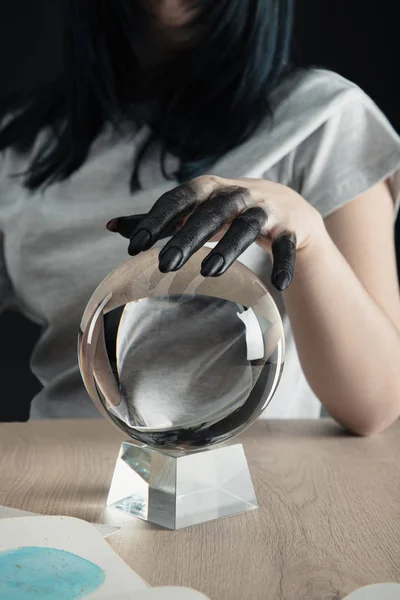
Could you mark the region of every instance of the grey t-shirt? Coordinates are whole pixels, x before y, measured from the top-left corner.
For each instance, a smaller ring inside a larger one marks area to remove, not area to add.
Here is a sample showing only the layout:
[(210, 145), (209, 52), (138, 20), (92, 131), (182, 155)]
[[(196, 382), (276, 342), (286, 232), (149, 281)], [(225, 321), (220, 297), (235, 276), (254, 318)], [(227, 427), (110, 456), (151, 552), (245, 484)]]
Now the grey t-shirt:
[[(43, 193), (30, 194), (13, 175), (24, 170), (28, 157), (6, 151), (0, 163), (0, 306), (14, 306), (43, 326), (43, 332), (32, 357), (32, 369), (45, 387), (32, 402), (32, 417), (88, 417), (98, 415), (85, 390), (78, 369), (76, 349), (79, 323), (89, 297), (105, 275), (127, 258), (127, 241), (105, 231), (105, 223), (114, 216), (147, 212), (159, 196), (176, 184), (163, 178), (159, 165), (159, 148), (154, 148), (141, 169), (141, 190), (131, 196), (128, 185), (134, 155), (147, 130), (128, 132), (118, 138), (107, 128), (94, 144), (86, 164), (66, 182), (53, 185)], [(274, 121), (272, 127), (261, 127), (251, 140), (227, 155), (214, 166), (213, 173), (226, 178), (251, 177), (273, 180), (294, 188), (325, 217), (380, 181), (390, 178), (396, 210), (400, 187), (400, 139), (380, 110), (357, 86), (328, 71), (314, 70), (296, 77), (284, 84), (274, 95)], [(264, 417), (319, 417), (320, 404), (308, 385), (301, 368), (290, 326), (281, 297), (270, 285), (271, 262), (267, 254), (254, 243), (240, 259), (268, 285), (282, 315), (286, 338), (286, 362), (281, 382), (272, 401), (264, 413)], [(1, 398), (2, 402), (17, 402), (18, 398)]]

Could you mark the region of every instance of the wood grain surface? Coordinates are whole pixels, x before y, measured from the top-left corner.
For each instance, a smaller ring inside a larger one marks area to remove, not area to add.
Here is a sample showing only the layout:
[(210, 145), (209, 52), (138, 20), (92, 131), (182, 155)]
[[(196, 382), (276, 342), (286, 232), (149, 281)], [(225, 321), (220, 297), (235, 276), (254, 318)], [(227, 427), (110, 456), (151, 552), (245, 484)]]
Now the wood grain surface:
[(122, 435), (105, 421), (47, 421), (0, 425), (0, 504), (45, 514), (71, 515), (91, 521), (120, 525), (123, 529), (109, 538), (109, 543), (120, 556), (151, 585), (182, 585), (198, 589), (214, 600), (339, 600), (358, 587), (371, 583), (400, 580), (400, 422), (380, 436), (364, 439), (347, 436), (332, 422), (326, 419), (318, 421), (258, 421), (238, 439), (244, 444), (260, 505), (260, 510), (174, 532), (167, 531), (104, 507)]

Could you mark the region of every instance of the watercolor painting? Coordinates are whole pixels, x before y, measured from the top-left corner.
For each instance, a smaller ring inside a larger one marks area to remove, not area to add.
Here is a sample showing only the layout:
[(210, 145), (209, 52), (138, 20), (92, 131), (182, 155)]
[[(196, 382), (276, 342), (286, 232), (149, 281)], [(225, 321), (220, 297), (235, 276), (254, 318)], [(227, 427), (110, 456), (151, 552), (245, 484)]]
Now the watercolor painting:
[(0, 598), (10, 600), (31, 600), (35, 597), (39, 600), (80, 600), (98, 589), (105, 582), (105, 573), (103, 569), (91, 562), (75, 554), (54, 548), (30, 547), (22, 547), (0, 552)]
[(149, 587), (113, 550), (94, 526), (84, 521), (70, 517), (61, 517), (30, 516), (0, 519), (0, 600), (107, 600), (120, 594), (131, 594), (136, 591), (147, 591)]
[(84, 521), (70, 517), (22, 516), (24, 517), (0, 518), (0, 600), (208, 600), (203, 594), (186, 588), (168, 587), (164, 588), (152, 588), (114, 552), (96, 527)]

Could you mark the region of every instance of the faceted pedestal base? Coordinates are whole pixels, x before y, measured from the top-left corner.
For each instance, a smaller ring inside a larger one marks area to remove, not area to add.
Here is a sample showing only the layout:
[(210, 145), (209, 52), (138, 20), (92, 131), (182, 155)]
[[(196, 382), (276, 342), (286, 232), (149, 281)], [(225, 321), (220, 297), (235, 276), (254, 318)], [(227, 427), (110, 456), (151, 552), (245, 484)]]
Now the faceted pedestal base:
[(158, 452), (147, 447), (139, 447), (124, 441), (121, 446), (107, 501), (107, 506), (119, 509), (142, 519), (173, 530), (247, 511), (257, 508), (257, 501), (243, 448), (241, 444), (191, 453), (180, 456)]

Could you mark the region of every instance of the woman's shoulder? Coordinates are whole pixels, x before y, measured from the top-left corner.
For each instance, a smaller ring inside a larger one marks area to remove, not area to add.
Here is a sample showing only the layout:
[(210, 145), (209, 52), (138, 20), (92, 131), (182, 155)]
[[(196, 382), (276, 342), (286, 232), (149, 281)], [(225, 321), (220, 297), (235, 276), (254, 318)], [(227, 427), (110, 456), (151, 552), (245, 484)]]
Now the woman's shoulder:
[(309, 94), (316, 91), (320, 92), (322, 90), (328, 93), (342, 93), (351, 90), (356, 90), (361, 91), (361, 88), (355, 83), (347, 79), (336, 72), (327, 69), (319, 68), (300, 68), (293, 71), (282, 83), (277, 89), (278, 93), (280, 89), (285, 90), (285, 93), (295, 92), (300, 93), (304, 91)]
[(261, 165), (265, 171), (295, 151), (307, 141), (314, 142), (316, 147), (320, 144), (318, 138), (329, 128), (340, 120), (345, 124), (353, 119), (354, 113), (362, 114), (366, 110), (379, 114), (379, 109), (361, 88), (354, 83), (331, 71), (320, 69), (299, 69), (286, 78), (274, 91), (270, 96), (271, 118), (266, 119), (252, 137), (243, 145), (231, 153), (224, 162), (239, 168), (243, 161)]
[(271, 98), (272, 119), (261, 126), (251, 139), (228, 156), (220, 169), (233, 175), (246, 169), (251, 177), (263, 177), (278, 181), (297, 190), (325, 216), (378, 182), (398, 172), (400, 167), (400, 137), (383, 113), (369, 96), (356, 84), (333, 72), (321, 69), (298, 70), (276, 89)]
[(306, 69), (297, 71), (286, 79), (271, 95), (271, 101), (274, 117), (274, 125), (296, 119), (298, 125), (304, 125), (311, 124), (314, 128), (336, 114), (344, 110), (350, 105), (359, 105), (366, 104), (373, 105), (372, 101), (364, 91), (355, 83), (332, 71), (321, 69)]
[[(277, 136), (290, 142), (291, 185), (312, 203), (324, 217), (384, 179), (397, 180), (400, 167), (400, 137), (384, 114), (370, 97), (358, 85), (330, 71), (316, 69), (297, 74), (292, 80), (288, 80), (278, 92), (274, 120)], [(397, 184), (394, 194), (396, 206), (399, 192)]]

